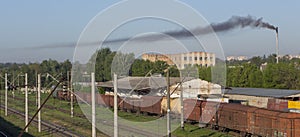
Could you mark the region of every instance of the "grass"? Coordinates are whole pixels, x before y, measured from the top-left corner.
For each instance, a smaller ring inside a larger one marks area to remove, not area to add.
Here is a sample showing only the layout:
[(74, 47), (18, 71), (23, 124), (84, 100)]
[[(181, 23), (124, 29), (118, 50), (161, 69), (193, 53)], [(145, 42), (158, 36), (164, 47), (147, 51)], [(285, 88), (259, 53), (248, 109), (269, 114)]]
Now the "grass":
[(178, 137), (228, 137), (231, 135), (229, 135), (215, 131), (208, 129), (204, 128), (200, 128), (196, 125), (189, 124), (185, 124), (184, 130), (183, 130), (180, 128), (179, 128), (172, 133), (174, 135)]
[[(185, 123), (185, 127), (183, 131), (180, 127), (176, 129), (176, 130), (172, 132), (172, 136), (173, 135), (177, 137), (213, 137), (229, 137), (229, 135), (212, 130), (204, 128), (199, 128), (198, 125), (194, 125), (189, 123)], [(128, 119), (126, 120), (139, 121), (149, 121), (157, 119), (157, 118), (150, 116), (144, 116), (142, 115), (136, 116), (130, 113), (122, 112), (120, 113), (119, 113), (121, 117)]]
[[(85, 136), (91, 136), (91, 124), (88, 119), (84, 118), (75, 117), (71, 118), (69, 113), (65, 113), (55, 110), (48, 109), (43, 107), (42, 112), (42, 120), (50, 121), (59, 125), (66, 127), (71, 130)], [(181, 130), (180, 128), (177, 129), (171, 134), (178, 137), (197, 137), (202, 136), (221, 137), (225, 137), (229, 135), (208, 129), (201, 129), (196, 125), (192, 125), (187, 123), (185, 126), (185, 130)], [(139, 115), (133, 113), (129, 113), (121, 111), (118, 111), (118, 115), (124, 119), (129, 120), (127, 121), (135, 122), (136, 126), (135, 128), (145, 129), (149, 130), (156, 129), (160, 131), (165, 131), (165, 125), (158, 126), (154, 123), (140, 126), (140, 122), (146, 122), (156, 120), (160, 117), (156, 116), (146, 116), (141, 114)], [(58, 100), (51, 97), (46, 104), (50, 105), (67, 110), (69, 110), (70, 106), (69, 102)], [(102, 119), (111, 119), (113, 111), (109, 109), (112, 112), (108, 113), (106, 108), (97, 107), (97, 120), (101, 118)], [(18, 110), (24, 112), (24, 101), (17, 101), (9, 98), (8, 103), (10, 107)], [(83, 109), (88, 117), (90, 112), (89, 106), (74, 104), (74, 114), (83, 114), (82, 109)], [(18, 127), (24, 127), (24, 123), (14, 118), (11, 118), (6, 121), (10, 121)], [(42, 134), (35, 132), (38, 130), (30, 125), (29, 133), (35, 136), (39, 136)], [(29, 113), (31, 117), (37, 109), (36, 105), (29, 105)], [(35, 94), (29, 94), (28, 96), (30, 101), (35, 101)], [(19, 92), (15, 92), (15, 97), (24, 98), (24, 95)], [(97, 130), (97, 136), (106, 136), (106, 135)], [(4, 98), (2, 95), (0, 98), (0, 104), (4, 104)], [(41, 94), (42, 101), (46, 98), (48, 94)], [(112, 128), (108, 126), (107, 129), (112, 131)], [(162, 122), (166, 121), (162, 118)], [(0, 91), (3, 95), (4, 92)], [(96, 122), (99, 123), (99, 121)]]
[(118, 112), (118, 116), (130, 121), (141, 122), (145, 122), (155, 120), (159, 118), (155, 116), (149, 116), (141, 115), (143, 114), (138, 115), (131, 113), (120, 111)]
[[(76, 117), (71, 118), (69, 113), (64, 113), (59, 111), (46, 108), (43, 108), (41, 112), (42, 112), (42, 120), (50, 121), (53, 123), (66, 127), (71, 130), (84, 136), (91, 136), (91, 125), (87, 119)], [(49, 105), (53, 105), (58, 108), (62, 108), (67, 110), (71, 108), (70, 107), (69, 102), (58, 100), (51, 97), (46, 104)], [(19, 100), (13, 100), (12, 98), (8, 98), (8, 107), (11, 108), (17, 109), (19, 111), (24, 113), (24, 102)], [(37, 107), (36, 106), (29, 103), (28, 108), (29, 112), (29, 116), (33, 116), (36, 111), (37, 111)], [(74, 112), (77, 113), (82, 113), (81, 110), (78, 105), (74, 105)], [(28, 96), (28, 100), (31, 101), (35, 101), (35, 94), (29, 94)], [(15, 97), (19, 97), (24, 98), (24, 95), (17, 92), (15, 92)], [(41, 103), (46, 98), (47, 94), (42, 94), (41, 97)], [(0, 104), (4, 105), (4, 98), (5, 97), (1, 96), (1, 102)], [(104, 134), (98, 131), (97, 134), (99, 136), (105, 136)], [(13, 123), (17, 122), (22, 120), (11, 119)], [(39, 134), (33, 133), (32, 134), (32, 135), (36, 136), (40, 136)], [(20, 127), (25, 127), (21, 123)], [(29, 130), (30, 132), (31, 133), (31, 130)]]
[[(23, 120), (19, 120), (19, 117), (15, 116), (15, 115), (2, 116), (2, 114), (4, 115), (4, 111), (2, 110), (0, 110), (1, 117), (0, 118), (0, 129), (8, 133), (10, 137), (11, 136), (18, 136), (18, 135), (24, 126), (24, 124), (25, 124)], [(41, 136), (45, 136), (45, 137), (49, 136), (53, 136), (48, 133), (49, 132), (43, 131), (39, 133), (37, 128), (35, 126), (31, 126), (28, 128), (29, 132), (28, 133), (24, 133), (23, 136), (24, 137)], [(29, 133), (31, 134), (28, 134)]]

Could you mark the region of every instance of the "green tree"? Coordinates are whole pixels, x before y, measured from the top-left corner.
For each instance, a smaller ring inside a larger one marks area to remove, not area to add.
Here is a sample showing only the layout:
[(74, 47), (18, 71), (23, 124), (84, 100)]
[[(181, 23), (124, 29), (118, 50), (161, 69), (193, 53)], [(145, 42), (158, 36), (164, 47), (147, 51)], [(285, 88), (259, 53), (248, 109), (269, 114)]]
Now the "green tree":
[(252, 71), (253, 72), (249, 74), (249, 80), (250, 84), (249, 87), (260, 88), (263, 86), (263, 77), (262, 72), (258, 69), (256, 69)]
[(176, 66), (170, 66), (169, 71), (170, 77), (180, 77), (180, 73)]
[(205, 80), (211, 82), (212, 78), (211, 80), (212, 77), (211, 72), (211, 67), (198, 67), (198, 71), (199, 77), (200, 79)]
[(107, 81), (112, 79), (111, 74), (111, 65), (114, 57), (116, 53), (109, 50), (111, 49), (108, 48), (104, 48), (96, 52), (97, 56), (96, 55), (95, 72), (95, 77), (96, 81)]
[(131, 68), (131, 75), (134, 76), (144, 76), (149, 72), (151, 71), (149, 70), (153, 70), (153, 63), (148, 60), (136, 59), (132, 65)]
[(151, 72), (156, 73), (160, 74), (165, 75), (166, 70), (169, 66), (166, 62), (162, 61), (158, 61), (154, 62), (152, 67), (153, 69), (154, 70)]
[(261, 67), (260, 66), (263, 62), (262, 58), (260, 56), (256, 56), (254, 57), (249, 60), (251, 63), (251, 64), (255, 64), (257, 67)]

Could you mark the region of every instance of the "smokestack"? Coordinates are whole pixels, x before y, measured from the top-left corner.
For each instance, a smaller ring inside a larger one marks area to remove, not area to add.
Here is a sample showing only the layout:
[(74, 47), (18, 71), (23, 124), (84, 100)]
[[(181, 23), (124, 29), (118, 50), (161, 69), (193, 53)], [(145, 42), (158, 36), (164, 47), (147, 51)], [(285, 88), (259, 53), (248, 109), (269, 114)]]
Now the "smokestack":
[(278, 65), (279, 61), (279, 45), (278, 32), (278, 27), (275, 28), (276, 34), (276, 62)]

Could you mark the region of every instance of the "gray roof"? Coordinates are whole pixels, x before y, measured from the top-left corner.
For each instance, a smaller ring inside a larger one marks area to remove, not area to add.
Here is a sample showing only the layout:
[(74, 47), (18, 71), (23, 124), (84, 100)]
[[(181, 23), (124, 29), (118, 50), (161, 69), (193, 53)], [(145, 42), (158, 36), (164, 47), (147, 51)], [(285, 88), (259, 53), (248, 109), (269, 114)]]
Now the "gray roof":
[(251, 96), (266, 97), (281, 98), (288, 97), (293, 95), (300, 94), (300, 90), (295, 90), (279, 89), (275, 89), (257, 88), (232, 88), (232, 90), (227, 90), (225, 94), (231, 94), (244, 95)]
[[(152, 89), (165, 88), (167, 85), (167, 81), (165, 77), (124, 77), (126, 78), (122, 78), (118, 79), (118, 88), (121, 89), (132, 89), (139, 90), (148, 89)], [(181, 82), (181, 81), (185, 82), (190, 80), (195, 78), (193, 78), (189, 77), (182, 80), (181, 79), (180, 77), (170, 77), (170, 85), (173, 85)], [(98, 81), (97, 86), (102, 87), (106, 87), (113, 88), (113, 83), (112, 81), (108, 81), (106, 82), (99, 82)]]

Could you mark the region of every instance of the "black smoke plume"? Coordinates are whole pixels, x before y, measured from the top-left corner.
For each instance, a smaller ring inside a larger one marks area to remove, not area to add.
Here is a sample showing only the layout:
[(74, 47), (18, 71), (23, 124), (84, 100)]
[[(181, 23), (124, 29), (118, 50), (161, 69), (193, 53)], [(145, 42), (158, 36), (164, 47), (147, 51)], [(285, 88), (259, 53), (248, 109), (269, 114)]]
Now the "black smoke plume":
[[(218, 32), (229, 31), (233, 29), (240, 28), (250, 27), (251, 28), (264, 28), (274, 30), (276, 30), (276, 27), (266, 22), (263, 22), (262, 20), (263, 18), (256, 19), (255, 17), (248, 15), (247, 17), (233, 16), (228, 20), (224, 22), (210, 25), (214, 32)], [(205, 30), (208, 28), (207, 27), (205, 28), (199, 28), (195, 29), (196, 32), (194, 33), (201, 34), (207, 34), (207, 32)]]
[[(185, 29), (172, 31), (162, 32), (162, 34), (154, 34), (146, 35), (134, 38), (134, 41), (141, 42), (148, 42), (161, 40), (166, 39), (168, 35), (169, 36), (175, 38), (181, 38), (194, 37), (194, 35), (206, 35), (214, 32), (218, 33), (219, 32), (224, 32), (229, 31), (235, 29), (239, 29), (248, 27), (253, 28), (262, 28), (278, 31), (278, 27), (276, 27), (266, 22), (262, 21), (262, 17), (257, 19), (254, 17), (249, 15), (245, 17), (237, 16), (232, 16), (231, 18), (224, 22), (218, 23), (213, 23), (208, 26), (202, 27), (198, 27), (191, 30), (187, 30)], [(124, 42), (129, 40), (133, 38), (130, 37), (129, 37), (122, 38), (103, 41), (102, 44), (110, 44), (120, 42)], [(86, 44), (80, 45), (82, 46), (100, 45), (100, 42), (92, 42)], [(50, 45), (42, 47), (41, 45), (39, 48), (58, 48), (59, 46), (60, 45), (56, 45), (52, 47)], [(65, 45), (61, 45), (61, 47), (71, 47), (75, 47), (75, 44), (63, 44)], [(34, 47), (37, 48), (39, 47)]]
[[(191, 30), (190, 31), (185, 29), (182, 30), (172, 31), (163, 32), (163, 34), (176, 38), (181, 38), (192, 37), (195, 35), (206, 35), (214, 32), (218, 33), (219, 32), (224, 32), (229, 31), (235, 29), (248, 27), (253, 28), (264, 28), (272, 30), (278, 31), (278, 28), (266, 22), (262, 22), (262, 18), (257, 19), (254, 17), (249, 15), (249, 16), (244, 17), (236, 16), (232, 16), (231, 18), (224, 22), (220, 23), (213, 23), (208, 26), (204, 27), (198, 27)], [(166, 38), (162, 35), (156, 34), (158, 35), (148, 35), (136, 38), (135, 40), (142, 41), (150, 41), (163, 39)], [(114, 39), (116, 40), (106, 41), (109, 42), (119, 42), (120, 39)], [(130, 38), (126, 39), (129, 40), (129, 39)]]

